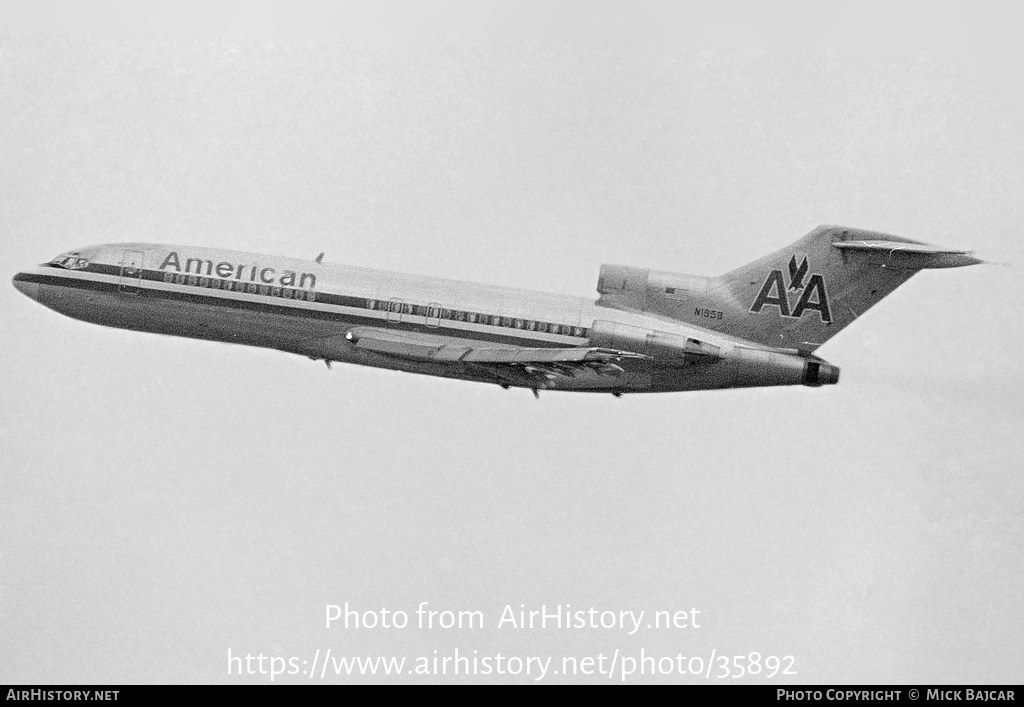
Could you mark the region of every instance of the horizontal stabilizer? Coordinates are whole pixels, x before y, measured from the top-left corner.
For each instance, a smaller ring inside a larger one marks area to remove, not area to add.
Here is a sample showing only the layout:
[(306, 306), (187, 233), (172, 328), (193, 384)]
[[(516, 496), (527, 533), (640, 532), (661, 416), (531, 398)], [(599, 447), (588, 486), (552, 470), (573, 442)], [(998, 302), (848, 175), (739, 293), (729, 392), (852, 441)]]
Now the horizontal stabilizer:
[(916, 269), (948, 268), (968, 266), (982, 263), (983, 261), (973, 256), (970, 251), (943, 248), (923, 243), (886, 240), (856, 240), (854, 241), (833, 242), (833, 247), (846, 251), (870, 252), (876, 254), (881, 254), (890, 259), (894, 266)]

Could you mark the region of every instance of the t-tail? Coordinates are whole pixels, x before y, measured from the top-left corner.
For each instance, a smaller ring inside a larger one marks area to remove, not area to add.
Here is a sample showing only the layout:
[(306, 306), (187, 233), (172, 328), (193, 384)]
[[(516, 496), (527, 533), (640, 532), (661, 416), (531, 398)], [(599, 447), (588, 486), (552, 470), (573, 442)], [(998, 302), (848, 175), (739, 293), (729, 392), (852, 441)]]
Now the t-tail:
[(603, 265), (598, 287), (601, 305), (654, 313), (774, 347), (813, 351), (922, 269), (963, 267), (983, 262), (966, 251), (938, 247), (907, 238), (842, 226), (821, 226), (789, 246), (718, 277), (706, 277), (611, 265)]

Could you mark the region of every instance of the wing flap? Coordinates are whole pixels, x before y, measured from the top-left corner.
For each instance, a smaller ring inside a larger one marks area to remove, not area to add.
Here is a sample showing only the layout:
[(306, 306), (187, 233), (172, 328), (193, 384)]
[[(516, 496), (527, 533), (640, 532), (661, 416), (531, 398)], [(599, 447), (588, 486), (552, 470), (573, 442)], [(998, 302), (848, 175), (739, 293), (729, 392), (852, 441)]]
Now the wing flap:
[(368, 337), (362, 337), (355, 339), (350, 335), (345, 337), (360, 349), (409, 359), (427, 361), (435, 358), (442, 347), (405, 341), (398, 341), (380, 338)]
[(572, 377), (581, 370), (591, 370), (602, 375), (619, 375), (624, 370), (616, 364), (623, 359), (643, 359), (648, 357), (641, 354), (598, 347), (548, 348), (470, 343), (436, 335), (394, 331), (372, 328), (357, 328), (346, 333), (345, 338), (359, 349), (410, 360), (485, 368), (498, 378), (524, 384), (541, 386), (559, 376)]

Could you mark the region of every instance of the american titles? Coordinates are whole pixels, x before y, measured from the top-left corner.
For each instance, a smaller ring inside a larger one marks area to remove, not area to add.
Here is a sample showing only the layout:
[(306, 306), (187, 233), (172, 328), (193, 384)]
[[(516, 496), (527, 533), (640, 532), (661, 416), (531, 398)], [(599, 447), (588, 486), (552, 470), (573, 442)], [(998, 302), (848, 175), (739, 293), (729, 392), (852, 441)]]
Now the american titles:
[(307, 272), (298, 273), (292, 270), (278, 271), (270, 267), (262, 267), (256, 264), (244, 265), (223, 261), (216, 263), (210, 259), (196, 258), (187, 258), (182, 266), (182, 259), (176, 251), (171, 251), (159, 266), (161, 271), (172, 270), (179, 273), (185, 273), (268, 284), (312, 290), (316, 288), (316, 274)]

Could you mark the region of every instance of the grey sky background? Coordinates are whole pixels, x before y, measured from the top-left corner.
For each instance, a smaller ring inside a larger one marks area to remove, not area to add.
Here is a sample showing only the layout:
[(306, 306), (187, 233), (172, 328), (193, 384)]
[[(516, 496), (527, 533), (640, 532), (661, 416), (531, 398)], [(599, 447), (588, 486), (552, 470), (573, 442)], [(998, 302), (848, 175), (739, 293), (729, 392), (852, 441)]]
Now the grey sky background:
[[(1020, 282), (1024, 212), (1024, 107), (1015, 16), (1000, 7), (951, 2), (826, 8), (817, 3), (719, 4), (714, 12), (677, 3), (41, 2), (3, 5), (0, 18), (0, 270), (4, 278), (77, 245), (136, 240), (213, 246), (331, 261), (581, 295), (593, 294), (602, 262), (717, 275), (792, 242), (820, 223), (841, 223), (962, 247), (1013, 265), (921, 273), (820, 351), (844, 371), (839, 386), (622, 397), (529, 393), (357, 367), (325, 366), (275, 352), (105, 329), (61, 317), (3, 286), (0, 297), (0, 682), (267, 682), (266, 676), (228, 676), (227, 652), (311, 658), (317, 648), (344, 655), (408, 657), (452, 653), (561, 656), (746, 654), (795, 655), (797, 675), (774, 682), (1021, 682), (1024, 374)], [(700, 630), (496, 630), (502, 607), (568, 604), (579, 610), (701, 610)], [(468, 631), (323, 629), (325, 603), (412, 612), (422, 600), (435, 609), (484, 611), (487, 628)], [(705, 682), (675, 675), (631, 681)], [(600, 680), (549, 675), (545, 682)]]

